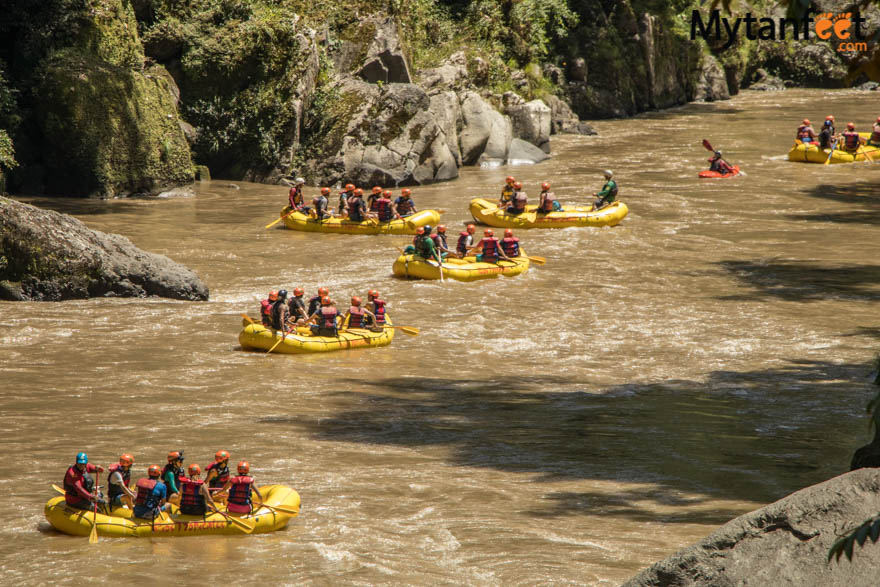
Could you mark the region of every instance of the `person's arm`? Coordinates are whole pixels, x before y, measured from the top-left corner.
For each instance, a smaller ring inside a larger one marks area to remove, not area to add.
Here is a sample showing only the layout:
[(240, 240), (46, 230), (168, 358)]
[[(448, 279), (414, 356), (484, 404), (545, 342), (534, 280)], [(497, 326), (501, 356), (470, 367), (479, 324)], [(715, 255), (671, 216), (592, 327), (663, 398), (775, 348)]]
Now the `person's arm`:
[(251, 487), (252, 491), (256, 493), (260, 501), (260, 506), (262, 506), (264, 499), (259, 489), (255, 483), (253, 483)]
[(164, 480), (167, 487), (170, 491), (171, 494), (178, 493), (179, 492), (176, 486), (176, 475), (173, 470), (166, 473)]
[(398, 211), (396, 201), (392, 201), (391, 205), (391, 209), (393, 217), (397, 219), (401, 218), (401, 217)]
[(221, 489), (215, 493), (215, 496), (227, 493), (231, 486), (231, 481), (227, 481)]
[(410, 200), (410, 204), (412, 213), (416, 213), (418, 211), (414, 202), (414, 199), (413, 201), (411, 197)]
[(92, 500), (95, 496), (87, 491), (83, 485), (83, 480), (80, 478), (74, 482), (70, 483), (74, 488), (77, 494), (82, 498), (86, 500)]
[(215, 503), (208, 488), (207, 483), (200, 485), (200, 492), (206, 503), (210, 508), (216, 511), (218, 508)]

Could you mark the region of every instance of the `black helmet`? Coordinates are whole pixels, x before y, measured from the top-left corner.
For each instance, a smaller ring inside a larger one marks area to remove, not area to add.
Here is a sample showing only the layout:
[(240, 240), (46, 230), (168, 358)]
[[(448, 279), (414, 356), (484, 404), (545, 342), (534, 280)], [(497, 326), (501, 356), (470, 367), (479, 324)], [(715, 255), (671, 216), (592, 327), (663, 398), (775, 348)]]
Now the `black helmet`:
[(433, 228), (429, 225), (427, 224), (423, 226), (425, 235), (429, 235), (431, 233), (432, 229)]
[(283, 300), (287, 298), (288, 292), (285, 290), (280, 290), (278, 293), (278, 295), (279, 299)]

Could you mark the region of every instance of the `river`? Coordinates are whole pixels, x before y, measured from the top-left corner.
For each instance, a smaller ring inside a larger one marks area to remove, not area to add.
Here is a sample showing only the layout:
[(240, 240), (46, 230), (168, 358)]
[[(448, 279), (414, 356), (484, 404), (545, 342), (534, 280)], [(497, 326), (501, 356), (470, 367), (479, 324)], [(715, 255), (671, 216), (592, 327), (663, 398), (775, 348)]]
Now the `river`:
[[(862, 127), (878, 115), (873, 92), (792, 90), (776, 93), (746, 92), (732, 100), (595, 123), (599, 137), (553, 137), (554, 157), (536, 166), (463, 169), (458, 181), (413, 189), (417, 206), (447, 209), (443, 220), (455, 236), (467, 221), (470, 197), (499, 192), (505, 175), (513, 172), (533, 198), (546, 178), (564, 203), (585, 203), (602, 184), (601, 169), (613, 169), (631, 214), (616, 228), (519, 232), (527, 252), (548, 258), (520, 277), (473, 283), (404, 281), (391, 277), (391, 264), (408, 237), (317, 235), (264, 227), (286, 202), (286, 188), (220, 180), (199, 184), (193, 197), (111, 200), (20, 198), (74, 215), (94, 229), (123, 234), (143, 249), (164, 254), (194, 269), (211, 289), (210, 302), (195, 303), (158, 299), (97, 299), (56, 303), (0, 303), (0, 448), (8, 464), (0, 482), (0, 579), (6, 584), (129, 583), (176, 577), (187, 583), (229, 581), (299, 584), (614, 585), (741, 514), (847, 470), (852, 450), (871, 439), (863, 409), (874, 391), (868, 379), (880, 342), (880, 163), (826, 166), (789, 163), (784, 159), (800, 118), (854, 120)], [(135, 454), (135, 478), (176, 448), (204, 468), (220, 448), (249, 461), (258, 483), (286, 483), (302, 493), (302, 513), (284, 532), (248, 537), (101, 539), (98, 545), (51, 531), (41, 509), (80, 449), (105, 467), (125, 451)], [(420, 327), (418, 338), (398, 333), (391, 347), (302, 356), (242, 352), (237, 343), (242, 311), (255, 316), (266, 291), (300, 285), (311, 295), (325, 285), (338, 300), (379, 288), (396, 323)], [(728, 180), (697, 180), (708, 159), (700, 139), (707, 138), (748, 175)]]

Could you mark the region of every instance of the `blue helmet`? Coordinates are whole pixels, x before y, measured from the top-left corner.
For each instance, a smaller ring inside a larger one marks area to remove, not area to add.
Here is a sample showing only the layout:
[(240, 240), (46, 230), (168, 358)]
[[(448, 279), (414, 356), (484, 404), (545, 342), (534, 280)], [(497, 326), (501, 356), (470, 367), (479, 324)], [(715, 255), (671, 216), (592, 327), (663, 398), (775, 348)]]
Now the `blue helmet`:
[(84, 452), (79, 452), (76, 456), (76, 464), (87, 464), (88, 462), (88, 458), (86, 453)]

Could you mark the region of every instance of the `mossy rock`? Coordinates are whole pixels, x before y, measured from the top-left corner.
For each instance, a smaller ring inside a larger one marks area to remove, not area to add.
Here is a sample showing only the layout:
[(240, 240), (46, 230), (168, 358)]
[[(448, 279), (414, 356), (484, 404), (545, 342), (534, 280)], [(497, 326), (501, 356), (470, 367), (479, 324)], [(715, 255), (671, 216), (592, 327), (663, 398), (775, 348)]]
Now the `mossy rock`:
[(166, 187), (193, 181), (193, 169), (189, 148), (181, 128), (167, 74), (159, 70), (141, 72), (96, 61), (93, 57), (69, 49), (55, 53), (47, 62), (40, 74), (36, 93), (38, 122), (44, 141), (43, 163), (47, 170), (47, 191), (60, 194), (113, 196), (137, 193), (154, 193)]

